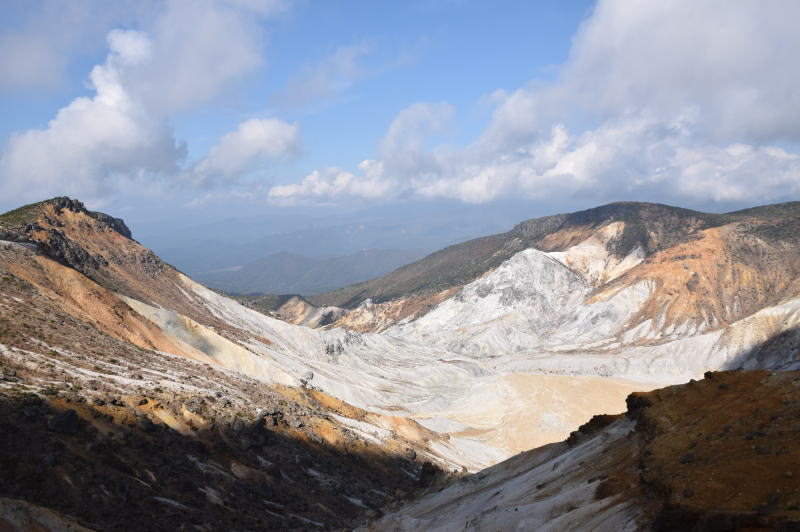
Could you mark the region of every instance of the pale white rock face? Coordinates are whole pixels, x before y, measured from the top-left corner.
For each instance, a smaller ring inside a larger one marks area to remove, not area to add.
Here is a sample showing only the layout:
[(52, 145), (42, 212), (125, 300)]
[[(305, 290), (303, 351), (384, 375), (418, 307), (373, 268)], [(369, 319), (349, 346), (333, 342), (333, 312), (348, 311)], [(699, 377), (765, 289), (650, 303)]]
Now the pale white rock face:
[(455, 296), (443, 302), (418, 320), (391, 328), (383, 334), (440, 347), (445, 350), (476, 358), (502, 357), (508, 354), (521, 357), (544, 350), (562, 351), (585, 348), (586, 344), (615, 338), (633, 314), (639, 311), (650, 296), (653, 287), (643, 282), (625, 288), (606, 301), (584, 304), (592, 289), (583, 278), (548, 253), (533, 249), (527, 249), (517, 254), (489, 274), (467, 285)]
[(601, 228), (584, 241), (562, 252), (551, 252), (547, 254), (562, 263), (584, 279), (590, 286), (596, 286), (612, 280), (640, 263), (645, 257), (644, 250), (638, 247), (633, 250), (625, 257), (620, 260), (608, 252), (608, 242), (621, 235), (624, 228), (624, 222), (615, 222)]
[[(594, 414), (622, 412), (627, 393), (702, 377), (703, 371), (742, 366), (744, 353), (775, 335), (800, 325), (800, 298), (763, 310), (724, 329), (701, 333), (684, 323), (685, 330), (662, 331), (659, 317), (630, 326), (656, 289), (652, 282), (643, 281), (624, 287), (600, 301), (589, 300), (594, 283), (614, 278), (642, 260), (640, 249), (621, 260), (610, 258), (603, 245), (621, 229), (610, 226), (601, 234), (561, 253), (548, 253), (533, 249), (524, 250), (415, 321), (399, 324), (379, 334), (361, 334), (340, 329), (322, 330), (289, 324), (266, 316), (183, 277), (182, 288), (189, 298), (222, 320), (252, 335), (252, 340), (237, 343), (172, 312), (131, 301), (131, 305), (177, 340), (199, 349), (224, 366), (265, 380), (297, 385), (306, 371), (314, 372), (312, 385), (353, 405), (382, 414), (413, 417), (427, 427), (450, 435), (448, 442), (438, 444), (434, 459), (475, 471), (529, 447), (561, 440)], [(768, 358), (745, 363), (762, 367), (799, 367), (800, 362)]]
[(515, 314), (527, 315), (533, 328), (546, 332), (558, 324), (566, 312), (580, 303), (588, 292), (588, 288), (581, 278), (546, 253), (533, 249), (529, 249), (518, 253), (488, 275), (466, 286), (455, 296), (441, 303), (433, 310), (415, 322), (415, 327), (406, 328), (420, 334), (431, 333), (442, 329), (450, 331), (483, 324)]

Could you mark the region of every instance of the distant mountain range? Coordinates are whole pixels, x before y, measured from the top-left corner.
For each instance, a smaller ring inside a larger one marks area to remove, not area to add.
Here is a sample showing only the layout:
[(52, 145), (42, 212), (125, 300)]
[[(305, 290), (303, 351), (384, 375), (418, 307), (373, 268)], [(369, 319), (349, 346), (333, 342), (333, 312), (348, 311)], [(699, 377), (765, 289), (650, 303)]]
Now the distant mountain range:
[(494, 206), (470, 206), (434, 203), (415, 207), (411, 212), (403, 206), (387, 206), (361, 210), (351, 213), (321, 216), (290, 214), (272, 211), (263, 215), (229, 218), (203, 224), (183, 225), (178, 221), (144, 223), (134, 228), (140, 241), (156, 252), (166, 261), (192, 276), (205, 272), (245, 265), (276, 253), (287, 252), (308, 257), (339, 257), (353, 255), (365, 250), (410, 250), (429, 253), (464, 240), (489, 233), (507, 230), (530, 210), (529, 206), (515, 204), (501, 208)]
[(269, 293), (311, 295), (330, 291), (351, 284), (381, 276), (403, 265), (420, 258), (425, 253), (403, 250), (370, 249), (346, 256), (324, 257), (311, 257), (288, 252), (275, 253), (241, 266), (222, 270), (198, 273), (194, 277), (208, 286), (228, 293), (241, 295)]

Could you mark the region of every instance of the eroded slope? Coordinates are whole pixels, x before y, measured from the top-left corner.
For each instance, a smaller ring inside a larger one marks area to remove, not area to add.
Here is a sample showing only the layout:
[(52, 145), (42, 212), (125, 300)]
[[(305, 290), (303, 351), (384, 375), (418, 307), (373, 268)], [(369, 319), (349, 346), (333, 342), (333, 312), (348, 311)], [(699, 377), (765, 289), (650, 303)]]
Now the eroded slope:
[[(272, 385), (216, 366), (139, 347), (112, 336), (61, 309), (61, 303), (8, 271), (0, 271), (0, 452), (0, 523), (25, 531), (32, 522), (55, 522), (54, 530), (74, 519), (87, 528), (102, 530), (175, 530), (201, 528), (275, 529), (348, 528), (376, 513), (387, 503), (406, 496), (443, 473), (430, 463), (429, 445), (441, 437), (409, 420), (371, 414), (316, 391)], [(39, 507), (55, 510), (56, 517)]]

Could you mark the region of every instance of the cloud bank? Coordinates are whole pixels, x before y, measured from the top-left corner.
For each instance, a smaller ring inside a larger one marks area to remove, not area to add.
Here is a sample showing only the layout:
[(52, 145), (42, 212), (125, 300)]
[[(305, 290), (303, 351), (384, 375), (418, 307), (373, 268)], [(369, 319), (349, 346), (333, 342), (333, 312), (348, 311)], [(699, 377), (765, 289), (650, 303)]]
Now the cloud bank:
[(445, 104), (416, 104), (398, 113), (373, 159), (365, 160), (353, 173), (336, 169), (313, 172), (296, 185), (274, 186), (268, 195), (275, 201), (325, 201), (333, 198), (403, 196), (444, 197), (479, 203), (502, 197), (588, 196), (599, 201), (635, 195), (663, 201), (687, 199), (705, 201), (775, 200), (796, 197), (800, 190), (800, 157), (788, 147), (800, 144), (800, 71), (795, 65), (800, 36), (794, 25), (800, 18), (800, 3), (791, 0), (691, 1), (601, 0), (573, 38), (573, 47), (554, 84), (536, 82), (510, 93), (499, 91), (492, 96), (497, 105), (485, 130), (469, 146), (427, 148), (431, 132), (439, 129), (451, 112)]
[(9, 196), (35, 198), (54, 193), (96, 197), (117, 189), (121, 182), (146, 180), (149, 184), (175, 180), (200, 185), (230, 178), (265, 157), (279, 157), (297, 148), (297, 126), (270, 119), (245, 120), (235, 131), (222, 138), (206, 157), (187, 171), (182, 170), (187, 148), (175, 139), (168, 121), (173, 115), (207, 102), (262, 65), (264, 44), (263, 18), (286, 8), (286, 3), (275, 0), (182, 1), (174, 0), (163, 4), (143, 31), (115, 29), (107, 34), (108, 54), (104, 63), (93, 68), (88, 79), (93, 96), (77, 98), (60, 110), (44, 129), (34, 129), (13, 134), (4, 147), (0, 161), (0, 183)]

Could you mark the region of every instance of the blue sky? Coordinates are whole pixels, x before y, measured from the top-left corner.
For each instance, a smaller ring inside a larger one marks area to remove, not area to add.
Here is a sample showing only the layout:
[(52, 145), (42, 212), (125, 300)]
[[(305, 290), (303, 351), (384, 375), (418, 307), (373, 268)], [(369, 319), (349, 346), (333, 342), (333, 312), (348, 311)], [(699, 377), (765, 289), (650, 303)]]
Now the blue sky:
[(0, 210), (53, 195), (67, 194), (138, 223), (167, 218), (196, 219), (258, 213), (333, 213), (380, 205), (404, 205), (412, 216), (418, 205), (462, 203), (501, 212), (506, 205), (530, 204), (530, 216), (621, 200), (657, 201), (713, 210), (796, 199), (800, 190), (800, 73), (795, 65), (800, 39), (793, 23), (800, 18), (800, 3), (789, 0), (727, 2), (716, 0), (657, 3), (636, 0), (487, 2), (459, 0), (392, 2), (284, 0), (152, 1), (5, 1), (0, 8), (0, 183)]

